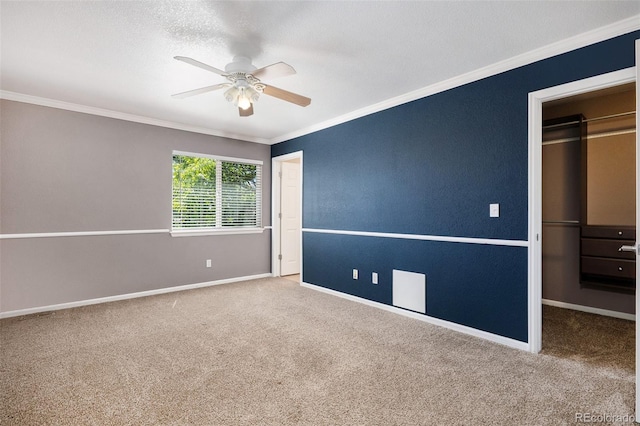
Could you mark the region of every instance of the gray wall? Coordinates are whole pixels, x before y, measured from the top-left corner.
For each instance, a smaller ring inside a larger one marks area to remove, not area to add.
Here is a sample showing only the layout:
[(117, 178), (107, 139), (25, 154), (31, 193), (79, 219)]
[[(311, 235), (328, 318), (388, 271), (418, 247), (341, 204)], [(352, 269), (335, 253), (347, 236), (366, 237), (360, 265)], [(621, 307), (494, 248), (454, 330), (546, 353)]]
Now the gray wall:
[[(263, 145), (4, 100), (0, 104), (0, 234), (167, 229), (171, 228), (171, 177), (172, 151), (176, 150), (258, 160), (263, 160), (263, 225), (270, 225), (270, 146)], [(259, 234), (188, 237), (172, 237), (168, 234), (150, 234), (59, 237), (0, 240), (0, 312), (5, 312), (189, 284), (270, 273), (270, 231)], [(205, 259), (212, 259), (212, 268), (205, 268)]]

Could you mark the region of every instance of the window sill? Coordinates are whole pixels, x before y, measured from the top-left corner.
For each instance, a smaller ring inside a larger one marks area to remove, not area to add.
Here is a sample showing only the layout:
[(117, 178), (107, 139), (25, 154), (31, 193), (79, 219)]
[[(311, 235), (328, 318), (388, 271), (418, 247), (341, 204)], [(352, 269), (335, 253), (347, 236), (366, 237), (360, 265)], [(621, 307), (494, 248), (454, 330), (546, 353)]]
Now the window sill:
[(240, 227), (238, 228), (212, 229), (188, 229), (172, 230), (170, 233), (172, 237), (179, 237), (202, 236), (225, 235), (252, 234), (262, 233), (266, 228), (244, 228)]

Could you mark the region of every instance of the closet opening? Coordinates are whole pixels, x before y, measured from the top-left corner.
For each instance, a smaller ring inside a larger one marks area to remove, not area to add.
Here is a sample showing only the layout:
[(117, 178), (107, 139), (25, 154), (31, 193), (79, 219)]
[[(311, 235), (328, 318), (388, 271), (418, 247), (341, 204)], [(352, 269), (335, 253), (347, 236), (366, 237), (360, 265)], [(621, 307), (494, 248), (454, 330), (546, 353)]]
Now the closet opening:
[(635, 82), (543, 103), (542, 179), (542, 352), (570, 358), (577, 357), (602, 364), (635, 370), (635, 328), (636, 254), (625, 250), (636, 243), (636, 147)]

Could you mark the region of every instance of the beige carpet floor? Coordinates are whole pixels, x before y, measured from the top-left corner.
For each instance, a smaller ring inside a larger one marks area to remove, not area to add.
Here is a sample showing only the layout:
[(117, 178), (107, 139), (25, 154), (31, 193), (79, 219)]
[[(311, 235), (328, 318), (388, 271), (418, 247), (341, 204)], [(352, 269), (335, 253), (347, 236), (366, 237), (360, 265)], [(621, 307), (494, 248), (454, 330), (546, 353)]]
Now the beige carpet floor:
[[(563, 319), (561, 310), (545, 309), (543, 352), (537, 356), (305, 288), (289, 280), (271, 278), (2, 320), (0, 326), (0, 425), (507, 425), (575, 425), (576, 414), (627, 416), (633, 413), (634, 389), (634, 363), (614, 358), (607, 360), (605, 352), (621, 353), (633, 361), (633, 322), (596, 318), (597, 328), (612, 339), (593, 353), (578, 354), (572, 342), (552, 334), (554, 326), (573, 338), (581, 327), (578, 316)], [(587, 333), (585, 339), (574, 339), (591, 347), (601, 338)], [(609, 421), (598, 424), (621, 424), (625, 422)]]

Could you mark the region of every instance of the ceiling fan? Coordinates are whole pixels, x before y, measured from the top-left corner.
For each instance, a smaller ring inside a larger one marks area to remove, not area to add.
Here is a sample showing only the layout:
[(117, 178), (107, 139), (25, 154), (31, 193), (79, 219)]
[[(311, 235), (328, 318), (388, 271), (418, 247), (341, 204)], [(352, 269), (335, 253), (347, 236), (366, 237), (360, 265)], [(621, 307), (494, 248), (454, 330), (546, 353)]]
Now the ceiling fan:
[(241, 117), (251, 116), (253, 112), (253, 105), (262, 93), (304, 107), (310, 105), (311, 99), (298, 94), (294, 93), (263, 83), (260, 79), (269, 79), (296, 74), (295, 68), (283, 62), (279, 62), (257, 69), (251, 62), (250, 58), (243, 56), (235, 56), (232, 62), (226, 65), (224, 71), (190, 58), (176, 55), (175, 59), (225, 77), (228, 81), (224, 83), (217, 84), (183, 92), (171, 95), (175, 98), (183, 98), (221, 89), (227, 89), (224, 93), (225, 99), (237, 106)]

